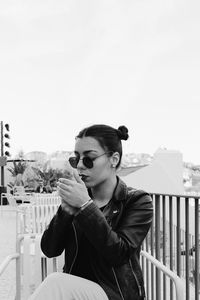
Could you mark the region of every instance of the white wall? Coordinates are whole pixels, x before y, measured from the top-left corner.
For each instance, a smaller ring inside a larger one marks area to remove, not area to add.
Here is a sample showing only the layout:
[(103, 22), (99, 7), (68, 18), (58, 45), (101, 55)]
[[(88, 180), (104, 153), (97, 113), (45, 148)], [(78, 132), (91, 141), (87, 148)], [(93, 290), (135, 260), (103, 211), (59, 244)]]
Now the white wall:
[(180, 194), (184, 195), (183, 174), (183, 167), (182, 154), (178, 151), (166, 150), (160, 149), (155, 153), (151, 164), (134, 172), (123, 177), (126, 184), (136, 188), (143, 189), (151, 193), (159, 193)]

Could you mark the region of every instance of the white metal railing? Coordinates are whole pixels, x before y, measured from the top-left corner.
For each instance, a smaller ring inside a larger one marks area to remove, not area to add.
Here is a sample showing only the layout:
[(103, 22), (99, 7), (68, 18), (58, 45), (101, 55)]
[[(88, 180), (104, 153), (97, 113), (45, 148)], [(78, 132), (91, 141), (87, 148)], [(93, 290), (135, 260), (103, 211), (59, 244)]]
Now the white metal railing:
[[(171, 299), (169, 298), (170, 294), (164, 295), (163, 291), (163, 287), (166, 282), (167, 282), (169, 287), (169, 285), (170, 281), (172, 281), (174, 286), (170, 287), (175, 289), (176, 296), (176, 300), (183, 300), (184, 292), (184, 286), (183, 282), (179, 276), (174, 272), (172, 271), (166, 266), (159, 261), (149, 253), (145, 251), (142, 250), (141, 253), (142, 258), (141, 258), (143, 270), (144, 279), (146, 290), (146, 299), (149, 300), (154, 300)], [(163, 282), (161, 279), (161, 274), (171, 280), (165, 281)]]

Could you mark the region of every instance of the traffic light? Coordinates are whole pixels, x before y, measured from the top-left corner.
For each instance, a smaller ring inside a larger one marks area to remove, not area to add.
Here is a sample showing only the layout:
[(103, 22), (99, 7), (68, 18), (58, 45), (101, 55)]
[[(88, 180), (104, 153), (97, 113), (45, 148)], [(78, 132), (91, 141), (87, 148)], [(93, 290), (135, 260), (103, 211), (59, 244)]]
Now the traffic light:
[(10, 131), (9, 124), (5, 124), (5, 127), (2, 120), (1, 123), (1, 128), (0, 126), (1, 132), (1, 147), (0, 164), (0, 169), (1, 179), (0, 196), (1, 196), (2, 191), (6, 191), (6, 187), (4, 185), (4, 167), (6, 166), (7, 162), (7, 157), (9, 157), (11, 156), (9, 151), (6, 150), (4, 153), (4, 147), (9, 148), (10, 148), (10, 146), (9, 142), (4, 139), (10, 139), (10, 137), (8, 133)]
[[(7, 132), (4, 134), (4, 138), (6, 139), (10, 139), (10, 137), (8, 133), (6, 133), (10, 131), (9, 124), (5, 124), (5, 128)], [(5, 156), (10, 157), (11, 156), (9, 151), (6, 150), (4, 153), (4, 155), (7, 155)], [(5, 147), (10, 148), (10, 146), (9, 142), (6, 141), (4, 144)]]
[(11, 131), (9, 129), (9, 124), (5, 124), (5, 127), (7, 131)]
[(7, 158), (11, 156), (11, 155), (7, 148), (10, 148), (10, 144), (9, 141), (10, 137), (9, 133), (10, 129), (9, 124), (6, 123), (4, 126), (3, 121), (1, 121), (1, 156), (0, 154), (1, 160), (0, 164), (1, 166), (3, 165), (6, 160), (7, 162)]

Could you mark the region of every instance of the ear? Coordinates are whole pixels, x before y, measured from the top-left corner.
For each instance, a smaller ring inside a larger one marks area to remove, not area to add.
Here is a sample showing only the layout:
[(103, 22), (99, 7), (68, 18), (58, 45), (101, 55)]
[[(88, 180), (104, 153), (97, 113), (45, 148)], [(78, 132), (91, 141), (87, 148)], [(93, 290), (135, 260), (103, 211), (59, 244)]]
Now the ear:
[(113, 168), (116, 167), (119, 162), (120, 158), (120, 156), (118, 152), (114, 152), (111, 157), (111, 158), (110, 162), (111, 160), (111, 165)]

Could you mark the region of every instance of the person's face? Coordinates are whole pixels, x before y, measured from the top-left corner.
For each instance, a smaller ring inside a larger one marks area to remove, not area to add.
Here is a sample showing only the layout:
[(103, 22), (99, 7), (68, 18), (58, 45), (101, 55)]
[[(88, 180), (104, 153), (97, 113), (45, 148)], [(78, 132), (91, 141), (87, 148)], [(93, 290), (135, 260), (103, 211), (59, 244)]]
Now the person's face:
[[(101, 155), (108, 151), (106, 151), (102, 148), (96, 139), (91, 137), (85, 137), (81, 138), (78, 138), (75, 145), (75, 155), (80, 159), (77, 166), (77, 170), (82, 179), (85, 183), (86, 186), (91, 188), (96, 186), (100, 184), (111, 176), (113, 169), (111, 166), (112, 162), (112, 155), (107, 154), (103, 155)], [(86, 156), (92, 158), (96, 158), (93, 162), (93, 167), (91, 168), (87, 168), (83, 163), (82, 159)]]

